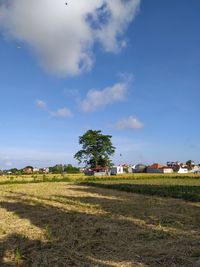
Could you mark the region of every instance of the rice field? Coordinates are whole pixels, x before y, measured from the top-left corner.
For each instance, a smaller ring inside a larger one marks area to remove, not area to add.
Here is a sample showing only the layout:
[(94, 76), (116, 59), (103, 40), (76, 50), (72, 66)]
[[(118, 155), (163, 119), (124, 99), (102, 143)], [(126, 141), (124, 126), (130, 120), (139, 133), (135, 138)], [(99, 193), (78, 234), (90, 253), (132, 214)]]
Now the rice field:
[[(120, 177), (106, 177), (92, 179), (81, 175), (55, 175), (50, 175), (33, 177), (29, 176), (15, 177), (10, 181), (10, 177), (0, 177), (0, 266), (31, 266), (35, 267), (90, 266), (112, 266), (155, 267), (160, 266), (169, 267), (194, 267), (200, 266), (200, 201), (178, 199), (156, 194), (149, 195), (144, 192), (139, 193), (122, 191), (117, 188), (105, 188), (110, 185), (120, 186), (125, 184), (141, 187), (141, 185), (151, 186), (186, 186), (199, 188), (200, 182), (200, 176), (180, 176), (127, 175)], [(95, 183), (106, 187), (93, 186)], [(83, 183), (94, 183), (89, 186)], [(162, 190), (158, 187), (156, 191)]]

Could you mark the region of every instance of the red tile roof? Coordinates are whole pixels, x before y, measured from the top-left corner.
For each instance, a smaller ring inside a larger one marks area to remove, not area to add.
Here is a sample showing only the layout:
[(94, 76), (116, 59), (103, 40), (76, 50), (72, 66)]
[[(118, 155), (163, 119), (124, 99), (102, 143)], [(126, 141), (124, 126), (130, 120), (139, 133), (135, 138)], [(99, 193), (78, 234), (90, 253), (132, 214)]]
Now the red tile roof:
[(168, 168), (172, 169), (171, 168), (167, 166), (161, 165), (159, 163), (155, 163), (153, 164), (147, 168), (154, 169), (170, 169)]
[(159, 169), (165, 166), (158, 164), (160, 163), (155, 163), (150, 166), (149, 167), (149, 168), (154, 169)]

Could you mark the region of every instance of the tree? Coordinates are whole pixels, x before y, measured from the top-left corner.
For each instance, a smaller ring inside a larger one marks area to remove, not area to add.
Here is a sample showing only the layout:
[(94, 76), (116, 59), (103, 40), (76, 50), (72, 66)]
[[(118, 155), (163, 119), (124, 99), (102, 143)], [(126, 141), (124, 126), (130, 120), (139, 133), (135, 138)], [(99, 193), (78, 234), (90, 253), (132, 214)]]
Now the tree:
[(187, 165), (189, 170), (193, 169), (192, 168), (195, 164), (193, 160), (189, 160), (186, 162), (186, 166)]
[(63, 166), (64, 172), (71, 173), (79, 173), (80, 172), (79, 168), (77, 168), (71, 165), (72, 164), (68, 164)]
[(27, 166), (23, 169), (33, 169), (33, 167), (28, 165), (29, 166)]
[(16, 168), (11, 168), (13, 169), (7, 170), (9, 171), (13, 174), (18, 174), (19, 172), (20, 171)]
[(63, 173), (63, 165), (62, 164), (58, 164), (54, 166), (49, 168), (49, 171), (55, 174)]
[(49, 171), (52, 173), (57, 174), (62, 174), (63, 172), (72, 173), (78, 173), (80, 172), (79, 168), (77, 168), (73, 166), (70, 164), (65, 165), (59, 164), (56, 165), (52, 167), (49, 167)]
[(110, 166), (111, 162), (110, 157), (114, 154), (115, 150), (115, 148), (112, 144), (111, 140), (112, 136), (110, 135), (103, 135), (100, 130), (88, 130), (86, 133), (79, 137), (79, 144), (82, 145), (82, 150), (78, 151), (74, 156), (79, 162), (79, 163), (83, 162), (84, 163), (88, 166), (92, 168), (96, 168), (97, 166), (106, 167)]

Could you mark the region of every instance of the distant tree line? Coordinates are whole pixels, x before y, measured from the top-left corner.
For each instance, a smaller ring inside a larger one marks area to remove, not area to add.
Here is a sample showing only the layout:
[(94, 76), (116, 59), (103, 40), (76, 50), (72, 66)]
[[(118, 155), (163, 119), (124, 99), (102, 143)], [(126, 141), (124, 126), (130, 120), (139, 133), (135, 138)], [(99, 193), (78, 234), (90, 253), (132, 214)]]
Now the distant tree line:
[(56, 174), (63, 173), (78, 173), (80, 172), (79, 168), (75, 167), (70, 164), (65, 165), (59, 164), (52, 167), (49, 167), (49, 172), (52, 173)]
[[(18, 175), (34, 173), (44, 173), (45, 171), (43, 170), (48, 169), (49, 169), (49, 173), (57, 174), (68, 173), (79, 173), (80, 171), (80, 169), (76, 167), (75, 167), (71, 164), (67, 164), (61, 165), (63, 164), (58, 164), (52, 167), (44, 168), (37, 169), (39, 170), (35, 172), (33, 166), (27, 166), (22, 169), (13, 168), (6, 170), (0, 170), (0, 175), (7, 174)], [(27, 172), (26, 171), (27, 169), (31, 171)]]

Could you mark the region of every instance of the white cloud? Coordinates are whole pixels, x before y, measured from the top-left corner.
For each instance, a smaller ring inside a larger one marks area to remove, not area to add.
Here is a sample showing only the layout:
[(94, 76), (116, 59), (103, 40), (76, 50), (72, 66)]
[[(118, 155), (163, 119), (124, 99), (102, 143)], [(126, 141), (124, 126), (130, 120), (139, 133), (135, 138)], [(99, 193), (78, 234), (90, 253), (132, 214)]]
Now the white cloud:
[(93, 89), (88, 91), (86, 98), (80, 102), (80, 107), (83, 112), (91, 112), (96, 110), (109, 104), (111, 104), (115, 102), (122, 101), (125, 99), (125, 96), (128, 89), (128, 84), (126, 83), (117, 83), (113, 85), (114, 86), (104, 88), (102, 91)]
[(134, 19), (140, 4), (140, 0), (70, 0), (66, 6), (64, 0), (35, 0), (31, 1), (25, 0), (0, 0), (0, 26), (6, 36), (12, 38), (18, 42), (23, 42), (29, 46), (36, 55), (43, 66), (49, 71), (63, 75), (76, 75), (82, 72), (90, 70), (93, 64), (93, 57), (92, 52), (94, 44), (98, 41), (106, 52), (117, 52), (126, 45), (126, 41), (123, 36), (127, 27)]
[(61, 108), (56, 111), (51, 113), (53, 116), (58, 117), (64, 117), (62, 118), (68, 117), (72, 117), (73, 115), (71, 111), (67, 108), (63, 107), (65, 108)]
[(55, 111), (49, 110), (45, 101), (38, 99), (37, 101), (36, 99), (36, 103), (35, 101), (37, 107), (44, 110), (51, 116), (56, 117), (65, 118), (69, 117), (68, 118), (73, 116), (73, 114), (70, 109), (66, 107), (60, 108)]
[(46, 107), (47, 107), (45, 102), (41, 100), (37, 99), (39, 100), (36, 100), (36, 105), (37, 107), (42, 109), (46, 109)]
[(143, 123), (141, 122), (136, 118), (132, 116), (128, 116), (130, 117), (123, 119), (118, 122), (117, 121), (116, 128), (119, 129), (140, 129), (144, 127)]

